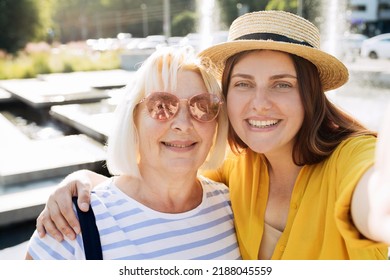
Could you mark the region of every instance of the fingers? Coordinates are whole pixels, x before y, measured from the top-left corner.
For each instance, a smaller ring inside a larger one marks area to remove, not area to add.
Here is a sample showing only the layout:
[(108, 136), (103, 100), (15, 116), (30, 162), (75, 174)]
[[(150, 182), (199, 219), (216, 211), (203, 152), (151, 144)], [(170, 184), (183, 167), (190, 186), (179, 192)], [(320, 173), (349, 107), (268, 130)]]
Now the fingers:
[(78, 219), (73, 208), (72, 195), (67, 188), (61, 188), (56, 190), (53, 196), (54, 202), (49, 199), (48, 203), (48, 207), (50, 210), (51, 219), (52, 219), (56, 227), (62, 234), (67, 236), (69, 239), (73, 240), (80, 231), (80, 227)]
[[(90, 176), (94, 176), (94, 173), (87, 170), (80, 170), (69, 175), (63, 180), (53, 194), (50, 196), (44, 209), (37, 219), (36, 227), (38, 232), (41, 237), (48, 233), (60, 241), (66, 236), (70, 239), (75, 239), (76, 235), (80, 233), (80, 225), (73, 208), (72, 196), (78, 196), (78, 205), (82, 211), (88, 211), (90, 202), (90, 191), (92, 188), (92, 184)], [(100, 180), (106, 177), (95, 175)]]
[(378, 134), (378, 140), (376, 149), (375, 168), (375, 172), (370, 181), (370, 191), (369, 195), (371, 208), (370, 209), (370, 229), (375, 235), (375, 240), (385, 242), (389, 244), (390, 240), (390, 185), (389, 187), (390, 179), (390, 104), (389, 104), (383, 118), (381, 128)]
[(46, 206), (42, 212), (41, 212), (36, 221), (36, 226), (38, 233), (41, 238), (43, 238), (46, 234), (47, 233), (54, 237), (59, 242), (63, 240), (63, 236), (61, 232), (57, 230), (57, 229), (51, 218), (50, 213), (47, 207)]
[(60, 188), (56, 189), (54, 193), (50, 195), (46, 205), (44, 209), (38, 217), (37, 220), (37, 229), (39, 236), (43, 237), (47, 233), (54, 237), (58, 241), (62, 241), (66, 235), (71, 240), (76, 239), (76, 234), (80, 233), (78, 221), (73, 209), (72, 196), (72, 191), (65, 187)]
[(39, 235), (42, 239), (46, 234), (46, 230), (45, 229), (44, 222), (46, 215), (48, 215), (46, 208), (46, 206), (44, 209), (37, 218), (36, 221), (36, 228)]
[(78, 190), (78, 192), (79, 194), (77, 202), (79, 207), (82, 211), (87, 212), (89, 208), (90, 202), (90, 191), (86, 189), (82, 189)]
[(386, 185), (389, 181), (386, 182), (379, 172), (375, 172), (370, 180), (370, 187), (369, 192), (367, 196), (370, 200), (370, 206), (369, 213), (369, 219), (370, 233), (372, 233), (374, 240), (390, 244), (390, 188)]
[(76, 183), (77, 192), (78, 196), (78, 200), (77, 200), (79, 208), (83, 211), (86, 212), (88, 211), (90, 203), (90, 191), (92, 187), (90, 180), (87, 176), (82, 176)]
[(378, 134), (378, 140), (376, 154), (376, 167), (379, 173), (380, 178), (385, 182), (389, 182), (390, 178), (390, 171), (389, 173), (390, 167), (390, 103), (385, 114), (385, 115), (381, 129)]
[(64, 219), (62, 217), (58, 217), (58, 221), (56, 218), (56, 224), (62, 233), (68, 236), (67, 237), (72, 239), (73, 234), (80, 234), (80, 226), (79, 221), (73, 209), (72, 196), (78, 196), (77, 202), (79, 207), (82, 211), (87, 212), (89, 208), (90, 202), (90, 191), (92, 188), (91, 180), (88, 176), (88, 171), (81, 170), (72, 174), (77, 177), (66, 184), (68, 188), (62, 188), (58, 190), (55, 195), (57, 199), (58, 206)]

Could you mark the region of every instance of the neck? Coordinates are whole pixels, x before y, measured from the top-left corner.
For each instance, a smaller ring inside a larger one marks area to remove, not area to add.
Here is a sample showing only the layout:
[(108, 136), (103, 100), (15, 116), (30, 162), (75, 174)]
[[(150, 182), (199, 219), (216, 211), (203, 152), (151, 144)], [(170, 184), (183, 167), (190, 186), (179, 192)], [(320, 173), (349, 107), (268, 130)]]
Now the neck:
[(290, 189), (291, 191), (295, 184), (298, 175), (303, 166), (296, 165), (293, 161), (292, 156), (271, 155), (265, 155), (268, 163), (269, 176), (271, 181), (277, 183), (276, 186), (283, 186), (287, 189)]
[(265, 215), (265, 220), (267, 223), (280, 231), (283, 231), (287, 223), (288, 216), (291, 198), (298, 175), (302, 167), (295, 165), (291, 157), (272, 157), (266, 156), (269, 176), (269, 188), (267, 205)]
[(168, 174), (161, 174), (157, 173), (153, 175), (149, 173), (147, 177), (141, 172), (142, 179), (137, 179), (126, 176), (119, 176), (115, 183), (122, 191), (132, 198), (152, 209), (160, 212), (169, 213), (179, 213), (188, 211), (194, 209), (202, 202), (203, 192), (202, 187), (195, 174), (186, 177), (168, 176)]

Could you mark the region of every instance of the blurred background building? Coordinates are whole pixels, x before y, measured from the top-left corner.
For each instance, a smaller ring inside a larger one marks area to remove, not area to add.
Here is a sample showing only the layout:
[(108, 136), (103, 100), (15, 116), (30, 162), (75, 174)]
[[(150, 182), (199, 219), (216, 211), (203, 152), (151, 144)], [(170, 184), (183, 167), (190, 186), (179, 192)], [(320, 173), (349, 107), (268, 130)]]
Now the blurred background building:
[(351, 25), (351, 29), (357, 33), (361, 33), (366, 35), (369, 37), (384, 33), (390, 33), (390, 0), (349, 0), (348, 7), (349, 12), (347, 17)]

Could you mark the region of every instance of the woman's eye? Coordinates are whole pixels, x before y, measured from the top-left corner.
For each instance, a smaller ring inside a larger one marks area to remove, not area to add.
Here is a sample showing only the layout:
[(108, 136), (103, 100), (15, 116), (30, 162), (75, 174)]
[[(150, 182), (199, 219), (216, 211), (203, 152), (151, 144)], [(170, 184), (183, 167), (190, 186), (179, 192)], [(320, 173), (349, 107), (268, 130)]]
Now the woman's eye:
[(245, 88), (246, 87), (250, 87), (250, 84), (246, 82), (238, 82), (233, 85), (236, 87), (240, 87)]
[(286, 83), (279, 83), (275, 85), (277, 86), (275, 87), (283, 89), (286, 88), (291, 88), (292, 86), (290, 84)]
[(279, 92), (287, 92), (294, 88), (294, 85), (290, 84), (292, 83), (284, 82), (278, 82), (273, 85), (272, 89)]

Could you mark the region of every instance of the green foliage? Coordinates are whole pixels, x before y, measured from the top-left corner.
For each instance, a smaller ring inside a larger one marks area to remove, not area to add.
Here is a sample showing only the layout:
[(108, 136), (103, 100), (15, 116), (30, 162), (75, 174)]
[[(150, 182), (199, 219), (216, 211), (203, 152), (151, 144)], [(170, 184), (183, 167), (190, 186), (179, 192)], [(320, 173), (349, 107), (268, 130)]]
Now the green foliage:
[(270, 0), (266, 7), (267, 10), (281, 10), (290, 12), (295, 13), (297, 12), (297, 1), (275, 0)]
[(0, 59), (0, 79), (33, 78), (40, 74), (57, 73), (67, 73), (77, 71), (90, 71), (116, 69), (120, 68), (120, 54), (116, 51), (100, 53), (88, 52), (74, 52), (74, 50), (59, 50), (54, 49), (54, 51), (48, 52), (20, 53), (16, 56), (6, 56)]
[[(54, 17), (54, 21), (58, 23), (59, 29), (57, 33), (61, 42), (65, 42), (83, 40), (90, 38), (114, 38), (119, 32), (130, 33), (135, 37), (144, 37), (143, 30), (144, 21), (146, 21), (148, 28), (148, 35), (163, 34), (164, 0), (82, 0), (72, 0), (64, 1), (56, 0), (58, 4)], [(172, 19), (183, 11), (196, 11), (195, 0), (170, 0), (170, 15)], [(175, 32), (183, 33), (183, 31), (175, 29)], [(186, 25), (182, 28), (188, 28)]]
[(221, 19), (224, 25), (229, 26), (233, 21), (235, 19), (240, 15), (240, 12), (250, 12), (262, 10), (265, 10), (267, 5), (269, 1), (267, 0), (218, 0), (219, 6), (221, 10)]
[(13, 53), (24, 47), (25, 44), (34, 38), (35, 31), (39, 23), (38, 9), (35, 1), (31, 0), (0, 0), (0, 48), (8, 52)]
[[(95, 38), (115, 38), (119, 32), (130, 33), (135, 37), (143, 37), (142, 25), (145, 19), (144, 11), (148, 25), (148, 35), (163, 34), (164, 1), (160, 0), (66, 0), (0, 0), (0, 49), (14, 54), (25, 46), (27, 42), (42, 40), (50, 42), (57, 41), (64, 43)], [(195, 0), (170, 0), (170, 12), (171, 18), (185, 10), (196, 11)], [(182, 33), (189, 29), (188, 24), (182, 26), (184, 30), (180, 30), (180, 26), (175, 27), (175, 32)]]
[(223, 24), (227, 27), (229, 27), (232, 22), (238, 15), (238, 11), (237, 7), (238, 1), (234, 0), (218, 0), (218, 2), (221, 12), (221, 20)]
[(74, 68), (70, 62), (65, 61), (63, 64), (62, 72), (65, 73), (69, 73), (74, 72)]
[(50, 30), (52, 25), (52, 14), (55, 0), (0, 0), (0, 49), (13, 54), (23, 48), (29, 42), (37, 40), (46, 40), (48, 35), (48, 30)]
[[(80, 41), (85, 39), (115, 37), (119, 32), (130, 33), (135, 37), (143, 37), (143, 24), (148, 23), (148, 35), (163, 34), (164, 0), (39, 0), (0, 0), (0, 55), (2, 50), (13, 55), (12, 58), (6, 55), (0, 59), (0, 79), (23, 77), (33, 77), (38, 74), (64, 71), (68, 72), (81, 70), (85, 71), (119, 67), (119, 58), (111, 56), (107, 53), (78, 55), (60, 52), (62, 54), (45, 53), (41, 54), (31, 53), (16, 55), (29, 42), (41, 40), (67, 43), (73, 41)], [(227, 29), (233, 20), (242, 13), (268, 9), (279, 9), (296, 12), (297, 0), (217, 0), (220, 11), (221, 26)], [(198, 0), (170, 0), (171, 32), (172, 36), (184, 36), (197, 30), (197, 5), (202, 2)], [(312, 21), (318, 17), (319, 0), (304, 0), (303, 16)]]
[(172, 35), (175, 36), (184, 36), (190, 33), (196, 32), (197, 13), (190, 11), (184, 11), (174, 17), (172, 21), (171, 27)]
[(51, 72), (51, 70), (47, 56), (47, 54), (43, 54), (39, 53), (37, 54), (36, 54), (32, 62), (32, 69), (34, 69), (36, 73), (43, 74), (47, 74)]

